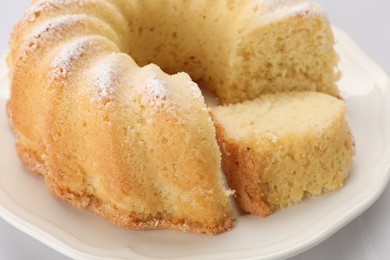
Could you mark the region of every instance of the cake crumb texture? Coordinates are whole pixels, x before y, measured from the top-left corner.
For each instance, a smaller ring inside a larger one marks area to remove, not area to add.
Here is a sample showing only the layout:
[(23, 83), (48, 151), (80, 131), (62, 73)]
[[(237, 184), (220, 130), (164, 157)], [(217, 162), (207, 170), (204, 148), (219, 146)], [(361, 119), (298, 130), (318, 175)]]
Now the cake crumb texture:
[(217, 130), (217, 138), (222, 154), (222, 167), (225, 172), (229, 186), (236, 191), (235, 196), (237, 202), (241, 208), (248, 212), (263, 216), (267, 216), (277, 209), (294, 205), (300, 202), (306, 197), (313, 196), (341, 188), (349, 172), (354, 151), (354, 143), (349, 128), (345, 119), (345, 106), (342, 100), (318, 92), (287, 92), (265, 95), (252, 101), (246, 101), (239, 104), (215, 107), (211, 111)]

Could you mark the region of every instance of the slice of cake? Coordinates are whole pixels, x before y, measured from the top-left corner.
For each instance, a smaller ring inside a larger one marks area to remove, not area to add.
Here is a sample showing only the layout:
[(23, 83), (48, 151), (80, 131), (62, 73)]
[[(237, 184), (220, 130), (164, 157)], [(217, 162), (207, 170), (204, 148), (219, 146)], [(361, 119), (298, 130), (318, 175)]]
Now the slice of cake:
[(245, 211), (263, 216), (271, 214), (274, 210), (301, 202), (305, 197), (316, 195), (342, 187), (347, 176), (352, 162), (354, 143), (349, 128), (345, 119), (345, 106), (343, 101), (326, 94), (314, 92), (288, 92), (261, 96), (257, 99), (233, 105), (214, 107), (211, 112), (217, 131), (217, 138), (222, 154), (222, 166), (227, 178), (228, 184), (236, 191), (235, 196), (238, 205)]

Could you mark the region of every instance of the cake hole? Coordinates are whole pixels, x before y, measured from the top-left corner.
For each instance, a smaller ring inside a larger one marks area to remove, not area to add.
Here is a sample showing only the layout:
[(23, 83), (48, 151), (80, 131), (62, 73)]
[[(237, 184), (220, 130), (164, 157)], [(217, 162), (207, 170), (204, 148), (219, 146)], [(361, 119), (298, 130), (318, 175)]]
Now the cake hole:
[(41, 14), (40, 11), (37, 11), (33, 14), (35, 15), (35, 19), (40, 17)]

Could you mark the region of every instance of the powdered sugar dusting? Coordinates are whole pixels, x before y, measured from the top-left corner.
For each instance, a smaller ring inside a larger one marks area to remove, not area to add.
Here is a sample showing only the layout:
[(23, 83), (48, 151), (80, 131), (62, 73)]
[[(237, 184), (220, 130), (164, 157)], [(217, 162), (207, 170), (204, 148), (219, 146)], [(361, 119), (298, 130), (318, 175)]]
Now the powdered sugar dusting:
[(37, 2), (32, 6), (28, 9), (27, 13), (25, 14), (26, 16), (27, 21), (32, 22), (36, 21), (40, 16), (42, 12), (46, 12), (44, 13), (50, 12), (67, 9), (70, 5), (73, 9), (75, 5), (76, 5), (81, 8), (82, 8), (88, 4), (94, 3), (91, 1), (93, 0), (42, 0)]
[(51, 64), (51, 69), (49, 77), (51, 81), (58, 80), (63, 81), (69, 76), (70, 70), (74, 62), (78, 59), (91, 48), (92, 43), (92, 39), (91, 40), (89, 37), (73, 42), (72, 42), (64, 47), (59, 54), (55, 58)]
[(110, 61), (103, 60), (100, 65), (93, 69), (93, 77), (92, 81), (93, 93), (91, 101), (96, 102), (107, 102), (112, 99), (114, 92), (116, 88), (121, 82), (120, 78), (120, 74), (121, 69), (118, 62), (114, 58)]
[(176, 119), (179, 124), (183, 124), (184, 120), (178, 115), (177, 109), (173, 102), (172, 97), (170, 97), (167, 90), (166, 84), (163, 80), (157, 79), (155, 75), (154, 77), (145, 80), (145, 91), (143, 91), (142, 101), (144, 105), (151, 108), (156, 113), (160, 112), (164, 112), (170, 116)]
[(52, 0), (50, 1), (44, 0), (36, 3), (28, 9), (27, 14), (26, 12), (26, 17), (29, 22), (33, 22), (40, 16), (41, 12), (44, 12), (58, 8), (68, 3), (69, 5), (70, 1), (64, 0)]
[(187, 84), (187, 86), (191, 91), (191, 93), (195, 99), (198, 99), (203, 100), (204, 98), (199, 87), (195, 82), (191, 81), (190, 80)]
[[(206, 105), (205, 107), (205, 97), (204, 97), (202, 92), (199, 87), (195, 82), (191, 81), (189, 81), (188, 83), (187, 81), (187, 86), (190, 90), (190, 93), (192, 98), (195, 102), (195, 103), (199, 105), (201, 110), (207, 113), (210, 113)], [(208, 117), (208, 120), (211, 121), (211, 119), (212, 118)]]
[(152, 79), (146, 80), (146, 86), (151, 97), (152, 97), (153, 101), (162, 103), (167, 95), (167, 91), (166, 89), (165, 82), (159, 79), (153, 78)]
[(43, 24), (38, 27), (33, 33), (31, 38), (26, 41), (26, 45), (22, 52), (21, 57), (24, 61), (28, 58), (30, 53), (34, 51), (40, 46), (40, 42), (46, 41), (50, 41), (52, 39), (56, 39), (60, 38), (60, 30), (55, 30), (64, 26), (71, 27), (72, 24), (79, 23), (85, 23), (86, 20), (84, 15), (65, 15), (67, 16), (62, 16), (50, 21)]

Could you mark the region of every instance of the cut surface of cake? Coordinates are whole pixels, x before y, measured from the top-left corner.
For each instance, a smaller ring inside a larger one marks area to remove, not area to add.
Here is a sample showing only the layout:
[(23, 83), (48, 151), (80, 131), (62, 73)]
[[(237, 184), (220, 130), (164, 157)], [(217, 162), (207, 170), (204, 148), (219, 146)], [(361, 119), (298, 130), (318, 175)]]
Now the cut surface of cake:
[(313, 92), (286, 92), (274, 94), (264, 95), (257, 99), (237, 104), (217, 107), (213, 108), (211, 113), (217, 130), (217, 138), (222, 154), (222, 167), (226, 175), (228, 184), (235, 192), (235, 197), (238, 204), (245, 211), (263, 216), (271, 214), (274, 210), (299, 203), (306, 197), (311, 196), (338, 189), (343, 186), (344, 181), (348, 175), (352, 162), (354, 143), (345, 118), (345, 106), (343, 101), (323, 93)]

